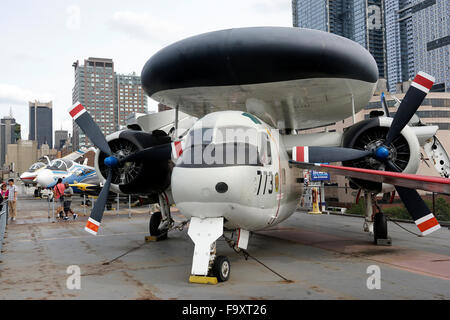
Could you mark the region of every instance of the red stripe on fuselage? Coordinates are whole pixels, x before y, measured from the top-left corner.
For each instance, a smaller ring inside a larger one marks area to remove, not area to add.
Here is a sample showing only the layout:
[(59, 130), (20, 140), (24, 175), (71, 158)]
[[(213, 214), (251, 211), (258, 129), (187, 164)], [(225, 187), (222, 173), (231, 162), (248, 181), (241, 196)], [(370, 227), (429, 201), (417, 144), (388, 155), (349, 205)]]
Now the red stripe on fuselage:
[(300, 162), (304, 162), (305, 161), (304, 152), (304, 147), (295, 147), (297, 148), (296, 153), (296, 159), (297, 157), (296, 161)]
[(182, 154), (183, 150), (182, 151), (181, 141), (177, 141), (173, 144), (175, 144), (175, 148), (177, 157), (178, 157)]

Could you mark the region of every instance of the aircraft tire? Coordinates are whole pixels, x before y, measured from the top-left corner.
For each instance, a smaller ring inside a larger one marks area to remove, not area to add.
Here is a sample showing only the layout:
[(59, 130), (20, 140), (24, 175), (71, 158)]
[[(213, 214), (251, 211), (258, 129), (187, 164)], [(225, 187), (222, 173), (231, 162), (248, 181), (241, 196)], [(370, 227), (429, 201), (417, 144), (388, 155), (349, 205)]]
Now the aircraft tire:
[(374, 243), (377, 244), (377, 240), (380, 239), (387, 239), (388, 237), (387, 219), (383, 213), (376, 213), (374, 219)]
[(158, 229), (162, 219), (162, 215), (161, 212), (154, 212), (151, 217), (150, 219), (149, 226), (149, 232), (151, 236), (155, 236), (162, 240), (167, 238), (167, 232), (165, 235), (161, 235), (161, 230)]
[(219, 282), (224, 282), (228, 280), (230, 276), (230, 271), (231, 271), (229, 259), (225, 256), (217, 256), (214, 261), (213, 268), (212, 266), (212, 271), (213, 275), (217, 278)]

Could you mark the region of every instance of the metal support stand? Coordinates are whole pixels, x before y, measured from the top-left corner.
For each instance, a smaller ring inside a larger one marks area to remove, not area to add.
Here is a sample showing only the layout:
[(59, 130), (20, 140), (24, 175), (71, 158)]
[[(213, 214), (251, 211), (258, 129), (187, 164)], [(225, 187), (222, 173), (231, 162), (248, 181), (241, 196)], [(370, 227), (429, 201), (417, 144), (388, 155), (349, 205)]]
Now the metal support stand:
[(84, 203), (83, 208), (83, 215), (86, 216), (86, 210), (87, 204), (86, 200), (86, 196), (84, 193), (83, 198)]
[(120, 197), (118, 193), (117, 196), (117, 201), (116, 199), (117, 203), (117, 215), (119, 215), (120, 205)]
[(354, 96), (352, 93), (351, 97), (352, 111), (352, 119), (354, 125), (356, 122), (355, 106), (354, 100)]
[(52, 201), (52, 221), (53, 223), (56, 222), (55, 217), (55, 200), (53, 196)]
[(178, 127), (179, 111), (179, 105), (177, 104), (175, 108), (175, 133), (174, 140), (177, 140), (178, 138)]
[(365, 211), (366, 215), (364, 223), (364, 227), (363, 227), (365, 232), (370, 232), (368, 233), (373, 234), (373, 214), (374, 216), (373, 207), (372, 194), (369, 192), (364, 192), (364, 199)]
[(128, 217), (130, 220), (131, 216), (131, 195), (129, 195), (128, 198)]

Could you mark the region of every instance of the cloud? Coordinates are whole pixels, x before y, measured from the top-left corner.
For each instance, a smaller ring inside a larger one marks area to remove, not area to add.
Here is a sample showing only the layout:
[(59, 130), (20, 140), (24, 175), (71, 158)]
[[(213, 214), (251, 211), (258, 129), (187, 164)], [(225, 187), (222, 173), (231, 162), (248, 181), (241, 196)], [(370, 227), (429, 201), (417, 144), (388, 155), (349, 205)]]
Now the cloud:
[(116, 11), (109, 20), (109, 24), (112, 29), (122, 32), (133, 38), (140, 38), (149, 41), (156, 41), (160, 43), (167, 43), (179, 39), (185, 33), (183, 28), (175, 23), (166, 19), (162, 19), (147, 13), (140, 13), (129, 11)]
[(290, 0), (253, 0), (250, 4), (253, 9), (260, 12), (260, 13), (264, 13), (265, 15), (273, 13), (287, 12), (287, 11), (291, 12), (292, 1)]
[(67, 17), (66, 24), (66, 28), (73, 31), (80, 30), (81, 26), (81, 11), (79, 6), (75, 5), (70, 6), (66, 8)]
[(4, 84), (0, 83), (0, 103), (6, 104), (25, 103), (36, 100), (44, 101), (48, 101), (53, 100), (53, 95), (46, 93), (37, 93), (30, 90), (19, 87), (14, 85)]

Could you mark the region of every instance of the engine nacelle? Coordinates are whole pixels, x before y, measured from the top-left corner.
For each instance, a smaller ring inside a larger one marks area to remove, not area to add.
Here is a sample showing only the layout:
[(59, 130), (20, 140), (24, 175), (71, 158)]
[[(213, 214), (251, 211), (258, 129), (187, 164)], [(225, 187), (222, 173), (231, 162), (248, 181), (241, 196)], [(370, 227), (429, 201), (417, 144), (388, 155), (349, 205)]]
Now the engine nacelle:
[[(361, 121), (348, 128), (343, 135), (343, 147), (364, 150), (374, 150), (384, 142), (393, 120), (392, 118), (382, 117), (378, 117)], [(391, 154), (391, 161), (399, 168), (401, 172), (413, 174), (417, 172), (420, 164), (420, 147), (418, 139), (413, 130), (407, 125), (398, 137), (394, 139), (389, 147)], [(385, 170), (385, 164), (374, 157), (369, 156), (361, 159), (343, 162), (344, 166), (378, 170)], [(359, 187), (374, 192), (386, 192), (393, 191), (394, 187), (390, 185), (358, 179), (351, 178), (350, 181)]]
[[(129, 194), (153, 194), (161, 192), (165, 190), (169, 187), (173, 164), (171, 160), (165, 161), (154, 161), (150, 160), (142, 162), (128, 162), (113, 168), (112, 171), (111, 191), (118, 193)], [(125, 130), (116, 132), (106, 137), (108, 143), (114, 156), (119, 159), (123, 158), (131, 154), (150, 147), (168, 143), (172, 140), (165, 132), (157, 130), (152, 133), (147, 133), (142, 131), (130, 130)], [(106, 179), (108, 167), (103, 163), (107, 155), (97, 149), (95, 159), (95, 167), (101, 182), (104, 183)]]

